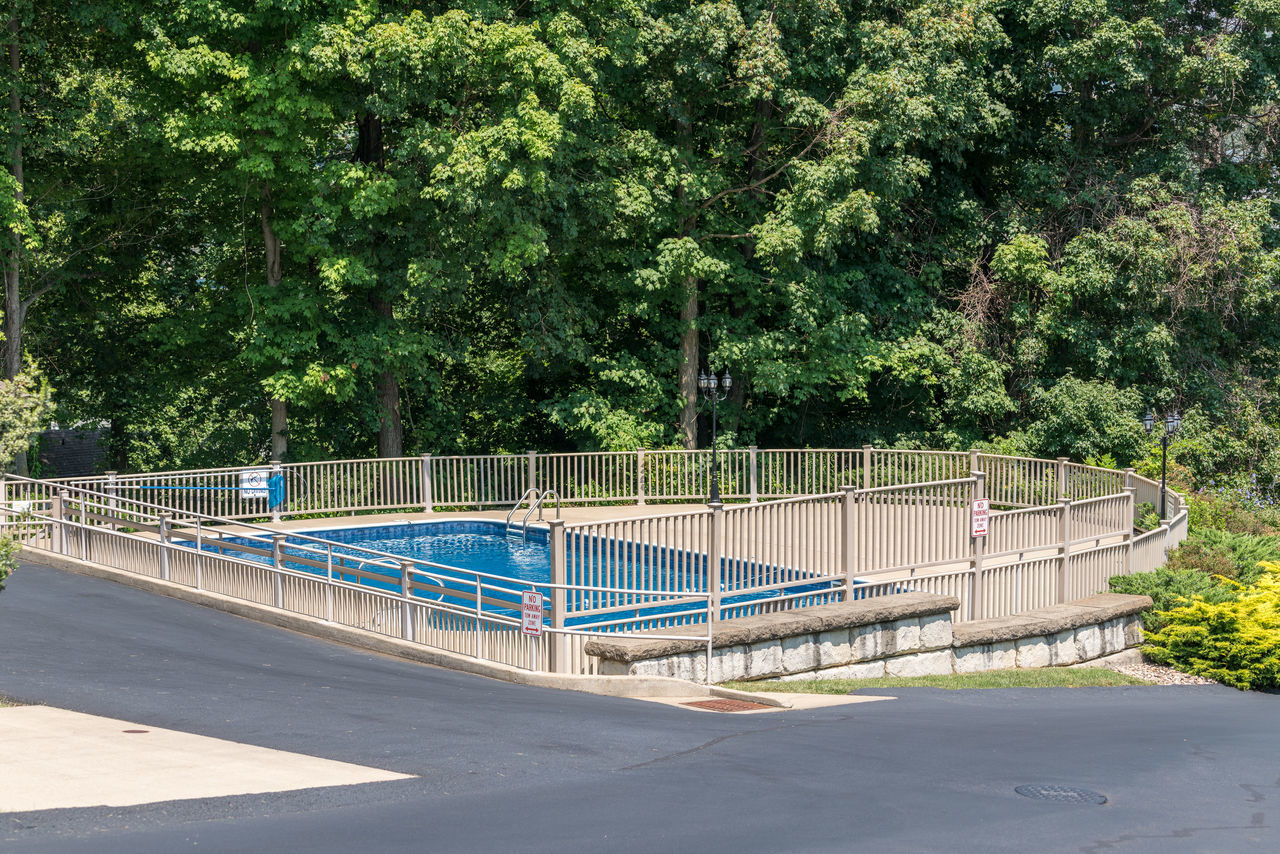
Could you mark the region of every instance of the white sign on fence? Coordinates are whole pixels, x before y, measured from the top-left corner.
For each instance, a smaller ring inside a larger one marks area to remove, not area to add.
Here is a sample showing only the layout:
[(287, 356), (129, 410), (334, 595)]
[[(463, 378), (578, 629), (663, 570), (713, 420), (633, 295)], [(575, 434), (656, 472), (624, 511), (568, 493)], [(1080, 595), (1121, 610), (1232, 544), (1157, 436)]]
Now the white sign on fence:
[(522, 619), (521, 632), (527, 635), (541, 636), (543, 632), (543, 595), (538, 590), (527, 590), (522, 593)]
[(971, 537), (987, 537), (990, 514), (990, 499), (974, 499), (972, 506), (971, 521)]
[(271, 469), (252, 469), (240, 472), (240, 498), (245, 499), (269, 498), (268, 481)]

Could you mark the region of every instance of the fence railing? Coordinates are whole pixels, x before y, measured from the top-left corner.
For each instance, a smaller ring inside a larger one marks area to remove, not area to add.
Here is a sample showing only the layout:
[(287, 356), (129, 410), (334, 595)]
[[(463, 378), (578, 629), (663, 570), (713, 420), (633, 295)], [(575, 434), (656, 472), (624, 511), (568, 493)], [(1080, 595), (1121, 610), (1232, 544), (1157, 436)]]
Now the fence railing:
[[(708, 625), (712, 597), (706, 592), (674, 592), (618, 586), (533, 582), (420, 560), (252, 524), (237, 524), (232, 534), (225, 530), (232, 520), (189, 513), (178, 519), (166, 507), (63, 485), (47, 501), (21, 500), (0, 505), (0, 528), (28, 547), (379, 634), (529, 670), (574, 673), (594, 673), (595, 661), (581, 651), (588, 639), (618, 630), (604, 621), (581, 619), (567, 626), (566, 601), (644, 601), (650, 609), (677, 606), (702, 618), (669, 623), (675, 625), (697, 622)], [(520, 615), (522, 593), (538, 590), (546, 606), (547, 622), (541, 637), (523, 633)], [(10, 482), (37, 492), (40, 483), (9, 477)], [(636, 580), (617, 573), (619, 581)]]
[[(8, 477), (0, 525), (30, 546), (521, 667), (591, 673), (595, 662), (581, 650), (586, 637), (601, 634), (678, 631), (731, 618), (912, 590), (957, 596), (959, 621), (1019, 613), (1104, 589), (1109, 575), (1153, 569), (1186, 534), (1187, 511), (1180, 495), (1168, 492), (1169, 518), (1155, 530), (1134, 536), (1134, 505), (1160, 486), (1136, 475), (1056, 461), (956, 452), (887, 451), (866, 447), (855, 450), (735, 450), (718, 454), (724, 495), (749, 503), (659, 511), (647, 517), (549, 527), (549, 582), (533, 583), (368, 550), (242, 521), (268, 514), (261, 484), (273, 478), (284, 484), (279, 516), (416, 507), (488, 507), (514, 504), (530, 486), (553, 490), (569, 503), (636, 503), (697, 500), (709, 486), (710, 454), (679, 451), (409, 458), (297, 464), (54, 481)], [(516, 636), (521, 593), (542, 590), (552, 640), (541, 646)], [(980, 497), (994, 504), (986, 536), (972, 536), (972, 507)]]
[[(535, 453), (482, 456), (435, 456), (300, 463), (272, 463), (249, 467), (123, 475), (111, 472), (100, 476), (47, 481), (165, 505), (175, 511), (245, 519), (373, 510), (487, 507), (515, 504), (529, 489), (552, 490), (567, 504), (650, 503), (704, 500), (709, 492), (712, 463), (711, 451), (644, 450), (631, 452)], [(1053, 461), (1001, 456), (982, 453), (880, 449), (865, 446), (860, 449), (735, 449), (716, 452), (724, 501), (754, 501), (830, 493), (850, 485), (863, 489), (962, 479), (979, 470), (987, 474), (987, 497), (1002, 507), (1037, 507), (1065, 497), (1078, 500), (1123, 492), (1128, 477), (1146, 497), (1150, 482), (1127, 473)], [(267, 483), (278, 476), (281, 488), (274, 504)]]

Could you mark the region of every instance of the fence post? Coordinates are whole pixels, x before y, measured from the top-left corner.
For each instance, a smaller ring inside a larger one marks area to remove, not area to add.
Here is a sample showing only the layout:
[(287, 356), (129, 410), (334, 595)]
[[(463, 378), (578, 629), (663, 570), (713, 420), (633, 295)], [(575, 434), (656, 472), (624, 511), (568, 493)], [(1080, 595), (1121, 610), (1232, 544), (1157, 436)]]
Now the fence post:
[(871, 468), (872, 462), (872, 454), (873, 446), (869, 445), (862, 445), (862, 489), (870, 489), (872, 485), (872, 472)]
[[(986, 537), (973, 537), (972, 522), (973, 507), (971, 500), (969, 517), (971, 546), (970, 567), (971, 575), (970, 598), (970, 620), (981, 620), (986, 612), (983, 603), (984, 592), (983, 563)], [(973, 501), (986, 497), (985, 472), (975, 470), (970, 472), (973, 483)]]
[(567, 580), (566, 534), (563, 520), (549, 520), (549, 542), (551, 577), (551, 627), (553, 631), (550, 640), (550, 662), (551, 672), (564, 673), (568, 672), (568, 649), (570, 638), (560, 631), (565, 628), (568, 593), (566, 588)]
[(432, 454), (421, 454), (420, 495), (424, 509), (423, 513), (433, 513)]
[[(270, 460), (270, 467), (271, 473), (269, 477), (269, 487), (272, 480), (277, 477), (283, 477), (282, 470), (282, 463), (278, 460)], [(270, 508), (272, 521), (279, 522), (280, 520), (279, 504), (273, 504)], [(271, 503), (270, 488), (269, 493), (268, 502)]]
[(66, 554), (68, 549), (65, 527), (65, 504), (68, 493), (64, 490), (60, 490), (51, 497), (51, 517), (54, 521), (50, 536), (52, 549), (55, 553)]
[(1123, 470), (1125, 478), (1124, 481), (1124, 486), (1126, 489), (1132, 487), (1136, 488), (1135, 479), (1136, 470), (1132, 467), (1128, 467)]
[(282, 573), (285, 563), (284, 545), (288, 535), (277, 534), (272, 536), (272, 565), (275, 570), (272, 574), (273, 578), (273, 601), (276, 608), (284, 609), (283, 594)]
[(846, 575), (845, 586), (845, 602), (852, 601), (853, 581), (855, 574), (856, 515), (856, 507), (858, 499), (855, 486), (843, 486), (842, 493), (843, 523), (841, 527), (841, 564)]
[(749, 447), (749, 499), (750, 503), (758, 503), (758, 451), (757, 446), (753, 445)]
[(158, 523), (160, 547), (160, 562), (161, 580), (170, 580), (170, 551), (169, 547), (171, 540), (170, 532), (172, 521), (172, 515), (168, 513), (161, 513), (158, 518)]
[(1124, 541), (1126, 545), (1124, 563), (1124, 575), (1132, 574), (1132, 560), (1134, 525), (1134, 519), (1136, 511), (1136, 486), (1129, 485), (1124, 488), (1127, 499), (1123, 518), (1128, 521), (1124, 529)]
[(645, 449), (641, 448), (636, 451), (636, 466), (637, 504), (642, 506), (646, 504), (645, 481)]
[(969, 465), (970, 475), (979, 470), (979, 462), (978, 460), (979, 450), (975, 448), (971, 448), (968, 452)]
[(1067, 595), (1071, 534), (1071, 528), (1070, 519), (1073, 502), (1067, 498), (1059, 498), (1060, 517), (1059, 522), (1060, 558), (1055, 604), (1065, 604)]
[[(109, 497), (108, 504), (113, 516), (118, 513), (118, 485), (116, 483), (118, 472), (113, 470), (111, 471), (106, 471), (107, 482), (105, 490)], [(114, 519), (111, 523), (111, 531), (119, 530)]]
[(195, 588), (198, 590), (203, 590), (203, 580), (204, 550), (202, 521), (198, 516), (196, 519), (196, 562), (195, 571), (196, 575)]
[(412, 597), (412, 579), (413, 563), (409, 561), (402, 561), (400, 566), (401, 572), (401, 590), (403, 598), (401, 609), (401, 635), (404, 640), (412, 642), (415, 638), (413, 620)]
[(1057, 457), (1056, 464), (1057, 496), (1060, 499), (1069, 498), (1066, 487), (1066, 465), (1069, 460), (1067, 457)]
[(706, 569), (707, 589), (711, 610), (711, 622), (718, 622), (720, 618), (720, 611), (724, 531), (724, 514), (723, 503), (709, 504), (711, 512), (711, 527)]
[(527, 459), (526, 491), (537, 488), (537, 465), (536, 461), (537, 451), (529, 450), (526, 455)]

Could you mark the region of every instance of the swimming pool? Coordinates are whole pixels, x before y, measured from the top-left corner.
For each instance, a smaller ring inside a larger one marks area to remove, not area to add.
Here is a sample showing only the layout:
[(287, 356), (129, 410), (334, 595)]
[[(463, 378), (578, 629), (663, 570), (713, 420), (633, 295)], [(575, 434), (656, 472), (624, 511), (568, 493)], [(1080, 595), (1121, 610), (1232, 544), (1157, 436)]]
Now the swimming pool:
[[(434, 580), (434, 592), (417, 591), (414, 596), (474, 608), (476, 572), (500, 577), (484, 579), (484, 612), (518, 617), (521, 591), (551, 582), (550, 546), (547, 529), (510, 530), (505, 523), (479, 520), (459, 520), (370, 525), (306, 531), (304, 537), (289, 534), (282, 543), (284, 563), (288, 569), (324, 576), (331, 570), (315, 563), (327, 563), (330, 549), (315, 542), (316, 538), (331, 543), (333, 578), (395, 592), (400, 590), (399, 566), (367, 565), (368, 549), (415, 563), (417, 570)], [(665, 594), (705, 595), (707, 583), (706, 558), (704, 554), (636, 543), (612, 543), (614, 556), (625, 551), (627, 563), (625, 587), (639, 587), (642, 579)], [(790, 570), (774, 568), (777, 579), (797, 583), (784, 589), (725, 595), (721, 604), (729, 607), (790, 594), (828, 591), (842, 583), (834, 580), (814, 581)], [(205, 540), (202, 549), (270, 566), (273, 558), (260, 552), (269, 547), (262, 538), (229, 536), (213, 542)], [(627, 609), (636, 616), (652, 616), (704, 609), (701, 603), (662, 604), (659, 597), (653, 603)], [(598, 605), (607, 594), (571, 592), (571, 605)], [(590, 618), (567, 619), (566, 626), (590, 623)], [(602, 556), (607, 550), (596, 548), (591, 553)]]

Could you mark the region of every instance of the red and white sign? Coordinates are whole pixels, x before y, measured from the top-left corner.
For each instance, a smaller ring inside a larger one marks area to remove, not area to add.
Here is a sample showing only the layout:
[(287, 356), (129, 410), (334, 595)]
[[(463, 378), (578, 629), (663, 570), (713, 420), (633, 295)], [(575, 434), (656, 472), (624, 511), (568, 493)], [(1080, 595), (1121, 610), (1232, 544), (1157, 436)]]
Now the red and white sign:
[(971, 537), (987, 537), (990, 514), (990, 499), (975, 499), (972, 504), (971, 519)]
[(522, 621), (521, 632), (527, 635), (541, 636), (543, 632), (543, 596), (538, 590), (527, 590), (522, 593)]

